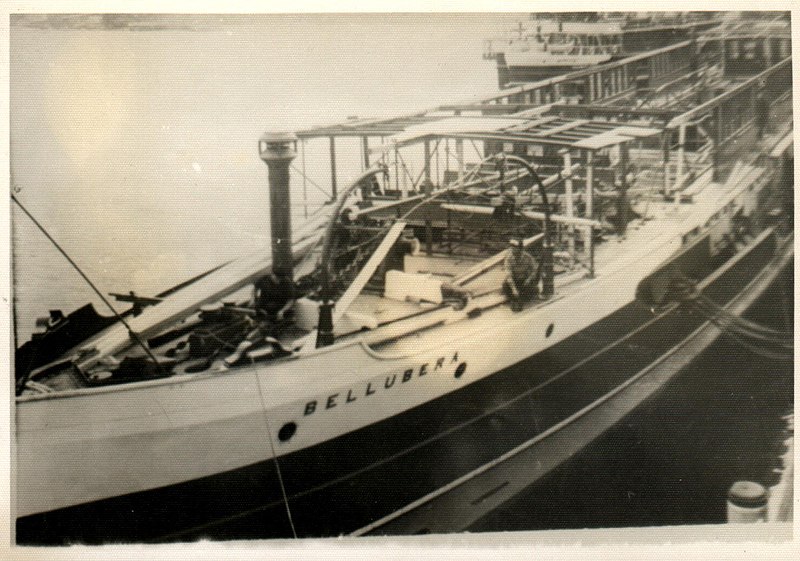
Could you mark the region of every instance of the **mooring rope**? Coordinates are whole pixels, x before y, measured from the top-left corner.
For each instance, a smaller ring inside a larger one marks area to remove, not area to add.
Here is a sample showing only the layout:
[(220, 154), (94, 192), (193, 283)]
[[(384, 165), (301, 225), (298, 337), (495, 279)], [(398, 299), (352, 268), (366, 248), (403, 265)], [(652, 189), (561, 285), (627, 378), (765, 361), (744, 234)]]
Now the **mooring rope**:
[(734, 314), (701, 292), (694, 281), (681, 271), (674, 268), (663, 273), (668, 276), (666, 287), (659, 279), (650, 280), (649, 285), (637, 291), (637, 297), (647, 306), (653, 308), (670, 303), (680, 304), (686, 309), (703, 317), (726, 335), (751, 352), (772, 360), (785, 360), (793, 358), (793, 333), (778, 330)]
[(779, 331), (773, 329), (751, 321), (731, 313), (709, 300), (702, 300), (698, 299), (694, 301), (695, 308), (705, 313), (711, 320), (726, 326), (744, 335), (752, 335), (753, 337), (779, 344), (793, 345), (793, 339), (792, 334)]
[(717, 317), (709, 316), (708, 319), (715, 325), (727, 333), (778, 347), (787, 351), (793, 351), (793, 342), (759, 334), (738, 328), (735, 324), (719, 320)]
[(685, 305), (691, 310), (703, 316), (718, 328), (726, 335), (748, 350), (760, 356), (773, 360), (785, 360), (793, 358), (793, 334), (771, 328), (739, 316), (729, 311), (698, 290), (691, 279), (679, 272), (672, 282), (672, 288), (676, 299)]

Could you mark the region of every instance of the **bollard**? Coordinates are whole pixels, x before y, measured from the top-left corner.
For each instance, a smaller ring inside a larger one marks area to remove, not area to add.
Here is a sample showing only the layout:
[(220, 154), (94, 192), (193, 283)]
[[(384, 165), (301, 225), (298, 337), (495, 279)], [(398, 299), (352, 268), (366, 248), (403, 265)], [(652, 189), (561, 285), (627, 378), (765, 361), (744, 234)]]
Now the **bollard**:
[(733, 484), (729, 490), (728, 494), (727, 509), (727, 519), (728, 523), (748, 523), (765, 522), (767, 519), (767, 514), (768, 492), (765, 487), (755, 482), (744, 481), (740, 481)]

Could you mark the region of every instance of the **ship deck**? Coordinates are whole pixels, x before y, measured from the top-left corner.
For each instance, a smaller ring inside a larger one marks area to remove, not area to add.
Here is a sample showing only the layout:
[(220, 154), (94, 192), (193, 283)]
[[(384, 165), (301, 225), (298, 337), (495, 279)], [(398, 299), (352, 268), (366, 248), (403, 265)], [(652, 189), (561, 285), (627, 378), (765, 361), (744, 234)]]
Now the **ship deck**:
[[(754, 125), (737, 132), (732, 141), (726, 143), (720, 163), (716, 170), (699, 164), (692, 178), (680, 188), (679, 202), (663, 195), (663, 176), (655, 177), (643, 171), (635, 186), (640, 195), (633, 209), (639, 216), (631, 221), (623, 235), (606, 229), (603, 242), (594, 246), (594, 263), (590, 272), (588, 255), (576, 254), (576, 259), (561, 268), (555, 279), (558, 299), (580, 293), (597, 277), (615, 269), (615, 263), (625, 263), (647, 253), (654, 243), (667, 238), (684, 237), (684, 243), (692, 240), (693, 232), (719, 218), (720, 201), (732, 200), (734, 196), (752, 185), (764, 171), (763, 154), (769, 152), (792, 134), (791, 101), (786, 98), (777, 101), (771, 108), (773, 118), (759, 140)], [(395, 302), (373, 294), (359, 296), (353, 304), (360, 314), (377, 316), (380, 324), (434, 311), (437, 307), (427, 303)], [(500, 263), (462, 287), (483, 297), (490, 307), (505, 300), (499, 293), (505, 274)], [(437, 333), (417, 333), (412, 342), (399, 338), (383, 341), (378, 345), (381, 351), (390, 354), (408, 352), (412, 346), (432, 344), (443, 334)], [(729, 92), (747, 86), (747, 80), (732, 79), (718, 84)], [(630, 152), (635, 163), (637, 154), (643, 159), (642, 168), (652, 159), (651, 151), (644, 150)], [(577, 129), (576, 121), (551, 123), (561, 130)], [(676, 110), (676, 104), (665, 101), (654, 106), (667, 106), (666, 110)], [(540, 300), (533, 307), (546, 307), (550, 301)], [(380, 335), (374, 332), (367, 340), (381, 341)], [(439, 277), (446, 281), (457, 275), (450, 273)], [(447, 254), (435, 255), (435, 260), (448, 259)], [(470, 268), (466, 263), (460, 272)], [(411, 329), (420, 328), (416, 323)]]
[[(357, 340), (396, 353), (459, 329), (459, 322), (478, 313), (496, 313), (506, 299), (501, 290), (505, 274), (499, 241), (520, 235), (519, 221), (507, 224), (493, 217), (507, 189), (522, 189), (514, 205), (541, 233), (543, 192), (548, 190), (555, 224), (555, 297), (537, 299), (529, 306), (545, 308), (558, 299), (573, 296), (626, 262), (645, 256), (664, 239), (681, 239), (686, 244), (698, 230), (729, 219), (719, 210), (728, 198), (754, 183), (767, 165), (763, 156), (791, 130), (790, 57), (752, 76), (727, 76), (716, 60), (699, 61), (699, 71), (676, 76), (684, 66), (685, 43), (547, 81), (476, 102), (440, 106), (424, 112), (387, 119), (362, 119), (297, 132), (301, 147), (319, 138), (330, 143), (332, 200), (337, 198), (335, 143), (338, 137), (360, 138), (364, 167), (380, 162), (387, 176), (374, 184), (379, 191), (369, 200), (364, 187), (353, 183), (348, 194), (361, 192), (355, 217), (371, 240), (380, 240), (386, 233), (375, 233), (398, 219), (425, 236), (422, 251), (403, 267), (414, 287), (406, 297), (387, 297), (384, 286), (368, 286), (382, 259), (376, 259), (372, 271), (359, 272), (362, 284), (350, 290), (347, 302), (338, 302), (336, 334), (340, 341)], [(175, 373), (226, 370), (229, 366), (221, 356), (213, 361), (184, 358), (192, 331), (184, 329), (200, 318), (202, 306), (215, 302), (246, 308), (251, 305), (249, 285), (270, 267), (269, 259), (257, 256), (227, 266), (128, 320), (141, 338), (157, 338), (170, 329), (176, 334), (151, 350), (170, 364), (180, 355)], [(127, 358), (144, 358), (143, 349), (131, 344), (129, 331), (118, 324), (89, 341), (93, 353), (78, 351), (76, 362), (84, 369), (106, 368)], [(264, 360), (313, 347), (318, 301), (304, 299), (293, 325), (272, 332), (281, 352), (264, 354)], [(311, 274), (319, 262), (320, 229), (298, 241), (296, 276)], [(447, 238), (457, 230), (449, 223), (455, 214), (462, 237), (464, 232), (497, 230), (494, 240), (474, 242), (468, 252), (454, 252)], [(641, 91), (625, 86), (633, 68), (646, 63), (661, 68), (660, 85)], [(525, 156), (535, 161), (544, 180), (538, 194), (524, 183), (530, 174), (522, 168), (504, 170), (497, 167)], [(588, 85), (590, 104), (557, 103), (568, 85)], [(423, 296), (449, 284), (470, 295), (467, 303)], [(755, 118), (758, 95), (769, 95), (768, 124), (760, 128)], [(613, 212), (624, 188), (631, 213), (628, 220)], [(370, 150), (369, 141), (378, 138), (382, 142)], [(449, 326), (432, 335), (431, 326)], [(623, 229), (609, 220), (627, 221)], [(477, 266), (481, 271), (463, 278)], [(597, 87), (608, 80), (610, 89)]]

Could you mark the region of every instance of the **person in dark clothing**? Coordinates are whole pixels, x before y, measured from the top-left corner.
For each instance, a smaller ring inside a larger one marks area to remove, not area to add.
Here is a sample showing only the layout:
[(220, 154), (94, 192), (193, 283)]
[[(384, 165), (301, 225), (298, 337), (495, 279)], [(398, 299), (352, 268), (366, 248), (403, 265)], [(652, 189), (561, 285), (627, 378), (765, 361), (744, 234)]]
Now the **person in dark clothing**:
[(290, 311), (295, 300), (295, 292), (293, 280), (288, 275), (281, 275), (271, 272), (255, 281), (255, 305), (257, 312), (271, 322), (276, 323), (283, 321)]
[(505, 262), (505, 266), (508, 276), (503, 285), (503, 292), (509, 299), (512, 310), (521, 311), (525, 302), (535, 299), (538, 294), (538, 285), (540, 273), (540, 268), (534, 257), (529, 254), (524, 248), (521, 240), (513, 239), (509, 242), (510, 247)]

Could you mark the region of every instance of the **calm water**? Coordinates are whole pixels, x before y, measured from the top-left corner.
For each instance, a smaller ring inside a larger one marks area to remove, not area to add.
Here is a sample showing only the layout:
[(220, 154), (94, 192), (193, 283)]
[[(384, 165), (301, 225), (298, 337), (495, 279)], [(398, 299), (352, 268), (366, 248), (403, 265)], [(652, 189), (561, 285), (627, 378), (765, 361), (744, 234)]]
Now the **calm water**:
[[(482, 38), (495, 35), (514, 17), (474, 15), (350, 16), (268, 16), (220, 20), (211, 16), (187, 22), (196, 29), (151, 31), (45, 30), (14, 26), (11, 31), (11, 110), (12, 170), (20, 198), (104, 292), (136, 291), (151, 295), (231, 258), (249, 253), (269, 241), (266, 168), (257, 156), (256, 141), (265, 129), (295, 129), (344, 120), (350, 115), (379, 116), (408, 112), (495, 91), (494, 63), (481, 60)], [(791, 364), (763, 361), (722, 340), (663, 393), (548, 479), (473, 526), (472, 531), (720, 522), (724, 514), (724, 495), (730, 482), (743, 478), (768, 482), (781, 446), (782, 416), (792, 409)], [(68, 312), (89, 301), (107, 313), (81, 279), (16, 208), (12, 215), (16, 311), (20, 342), (28, 339), (35, 319), (55, 307)], [(327, 185), (327, 144), (309, 148), (305, 169), (312, 180)], [(780, 321), (787, 301), (773, 291), (756, 311), (764, 321)], [(341, 180), (359, 169), (356, 157), (340, 161)], [(294, 200), (303, 200), (298, 175), (293, 178)], [(320, 201), (320, 193), (308, 184), (309, 200)]]
[[(407, 113), (496, 91), (494, 63), (481, 59), (483, 37), (497, 34), (513, 15), (413, 15), (298, 15), (214, 18), (209, 16), (164, 21), (195, 28), (152, 31), (104, 30), (45, 30), (13, 25), (11, 33), (11, 110), (12, 174), (21, 191), (18, 196), (104, 292), (135, 291), (152, 295), (222, 262), (268, 244), (269, 229), (266, 166), (258, 157), (257, 140), (265, 130), (291, 130), (343, 121), (349, 116), (371, 117)], [(35, 318), (58, 306), (66, 312), (96, 299), (86, 285), (16, 208), (13, 213), (16, 295), (20, 341), (28, 340)], [(317, 183), (328, 188), (327, 139), (308, 146), (305, 173)], [(359, 154), (342, 141), (338, 150), (340, 184), (358, 171)], [(294, 201), (304, 199), (299, 174), (293, 174)], [(308, 184), (309, 199), (319, 200), (319, 190)]]

